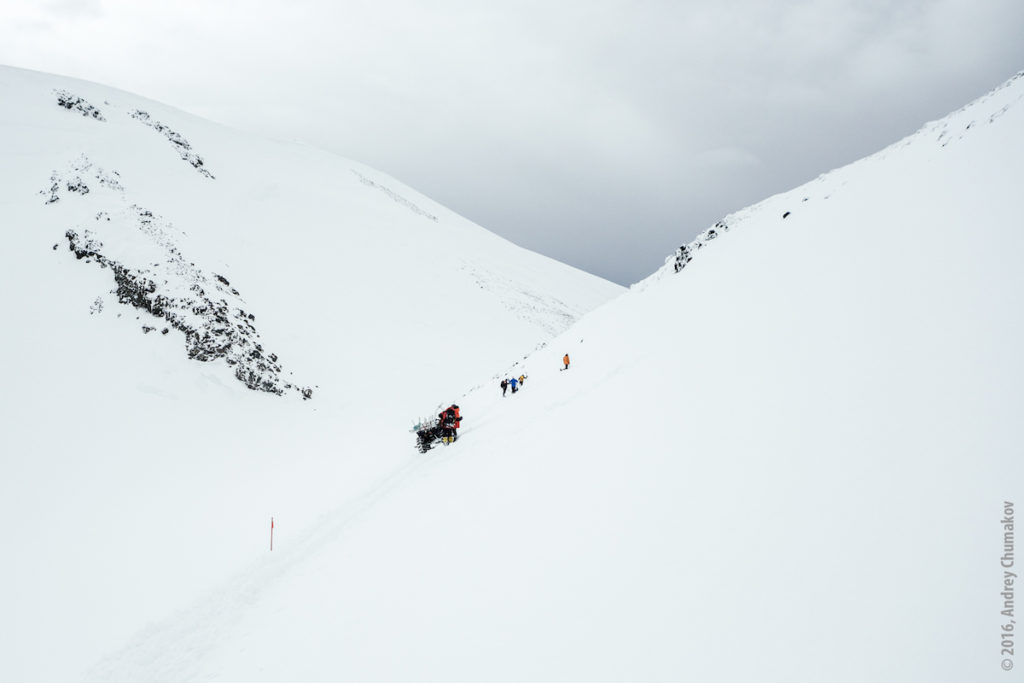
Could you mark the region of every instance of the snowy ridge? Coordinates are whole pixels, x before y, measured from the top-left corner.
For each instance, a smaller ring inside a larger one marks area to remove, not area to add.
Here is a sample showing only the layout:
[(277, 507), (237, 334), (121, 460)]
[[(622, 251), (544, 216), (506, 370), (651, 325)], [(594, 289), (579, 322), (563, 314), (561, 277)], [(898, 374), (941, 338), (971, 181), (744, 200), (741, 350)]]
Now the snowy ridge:
[(941, 120), (927, 124), (916, 135), (925, 136), (936, 133), (935, 139), (942, 147), (946, 147), (952, 140), (961, 141), (978, 123), (979, 118), (991, 124), (1006, 113), (1024, 98), (1024, 89), (1020, 86), (1024, 77), (1024, 72), (1023, 70), (989, 93)]
[(1024, 71), (1021, 71), (988, 93), (941, 119), (927, 123), (912, 134), (878, 152), (839, 169), (821, 175), (813, 181), (726, 216), (682, 246), (666, 259), (663, 267), (632, 287), (641, 290), (660, 279), (670, 272), (678, 273), (689, 264), (697, 253), (720, 235), (768, 207), (784, 201), (791, 202), (780, 215), (781, 219), (788, 218), (799, 204), (814, 199), (828, 199), (846, 183), (841, 180), (838, 185), (832, 182), (832, 177), (837, 171), (854, 166), (877, 163), (896, 151), (915, 144), (928, 144), (933, 142), (944, 148), (952, 142), (959, 142), (982, 122), (993, 124), (1024, 98)]

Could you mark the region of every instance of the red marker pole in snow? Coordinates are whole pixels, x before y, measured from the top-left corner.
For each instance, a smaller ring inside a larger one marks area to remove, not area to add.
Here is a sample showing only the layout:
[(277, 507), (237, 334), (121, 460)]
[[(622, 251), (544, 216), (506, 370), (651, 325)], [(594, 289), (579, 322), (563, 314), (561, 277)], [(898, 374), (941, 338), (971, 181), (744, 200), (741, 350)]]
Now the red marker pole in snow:
[(270, 551), (274, 550), (273, 549), (273, 534), (274, 524), (273, 517), (271, 518), (270, 529)]

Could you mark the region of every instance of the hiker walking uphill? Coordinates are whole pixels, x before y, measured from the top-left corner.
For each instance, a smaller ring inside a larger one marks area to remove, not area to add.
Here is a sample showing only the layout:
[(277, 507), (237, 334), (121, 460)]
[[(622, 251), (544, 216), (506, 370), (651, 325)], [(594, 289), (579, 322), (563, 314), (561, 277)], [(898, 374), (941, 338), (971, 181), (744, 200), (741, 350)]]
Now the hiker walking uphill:
[(502, 396), (504, 397), (506, 394), (508, 387), (508, 381), (507, 379), (503, 379), (499, 385), (502, 390)]
[(453, 443), (457, 438), (457, 430), (461, 425), (461, 419), (460, 410), (458, 405), (453, 404), (439, 414), (439, 425), (441, 429), (441, 439), (443, 443), (448, 444)]
[(570, 361), (570, 359), (568, 353), (566, 353), (563, 358), (564, 368), (561, 370), (565, 370), (569, 369)]
[(511, 388), (513, 394), (517, 393), (519, 381), (514, 377), (508, 381)]
[(459, 406), (452, 404), (439, 414), (436, 420), (431, 420), (429, 424), (419, 423), (416, 428), (417, 442), (417, 448), (424, 453), (431, 449), (436, 441), (440, 441), (446, 445), (453, 443), (458, 439), (457, 431), (461, 426), (462, 419)]

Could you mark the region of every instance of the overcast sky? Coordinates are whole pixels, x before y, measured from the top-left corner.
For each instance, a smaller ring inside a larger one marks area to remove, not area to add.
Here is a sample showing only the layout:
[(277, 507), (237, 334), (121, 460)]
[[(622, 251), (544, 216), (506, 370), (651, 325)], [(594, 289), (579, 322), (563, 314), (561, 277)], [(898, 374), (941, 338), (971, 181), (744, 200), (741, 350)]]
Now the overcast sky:
[(235, 127), (307, 142), (383, 170), (476, 222), (521, 245), (626, 285), (656, 269), (672, 250), (726, 214), (875, 151), (996, 87), (1024, 67), (1024, 2), (1020, 0), (632, 0), (475, 0), (175, 0), (0, 0), (0, 63), (81, 78), (128, 90)]

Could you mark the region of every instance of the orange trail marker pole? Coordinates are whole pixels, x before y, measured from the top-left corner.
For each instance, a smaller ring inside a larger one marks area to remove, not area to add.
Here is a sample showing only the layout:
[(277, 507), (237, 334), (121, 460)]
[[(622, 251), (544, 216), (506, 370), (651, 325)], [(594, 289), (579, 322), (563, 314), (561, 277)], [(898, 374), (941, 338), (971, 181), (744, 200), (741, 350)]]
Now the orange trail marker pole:
[(274, 524), (273, 517), (271, 518), (270, 529), (270, 551), (274, 550), (273, 549), (273, 534)]

